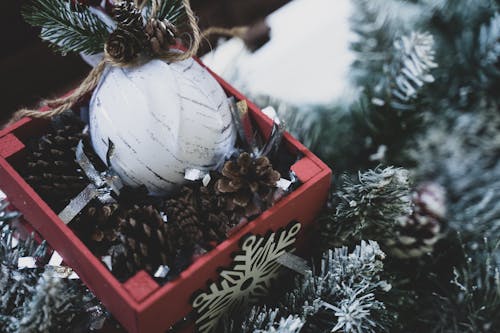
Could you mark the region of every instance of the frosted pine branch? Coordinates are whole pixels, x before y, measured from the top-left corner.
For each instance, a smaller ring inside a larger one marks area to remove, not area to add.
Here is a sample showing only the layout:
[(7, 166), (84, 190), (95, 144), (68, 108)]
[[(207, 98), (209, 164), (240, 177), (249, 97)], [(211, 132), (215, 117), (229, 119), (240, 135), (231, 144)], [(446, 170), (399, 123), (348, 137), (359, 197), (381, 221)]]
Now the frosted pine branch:
[(36, 283), (39, 271), (31, 269), (26, 270), (18, 268), (18, 262), (20, 257), (30, 257), (39, 258), (44, 256), (46, 252), (46, 246), (45, 242), (37, 246), (33, 234), (25, 240), (21, 241), (14, 238), (14, 231), (9, 224), (19, 216), (19, 212), (11, 212), (7, 211), (8, 203), (5, 199), (0, 202), (0, 316), (8, 317), (15, 313), (16, 309), (22, 305), (31, 294)]
[(414, 32), (409, 36), (405, 36), (395, 41), (394, 46), (396, 52), (395, 59), (392, 70), (394, 77), (392, 92), (394, 99), (390, 104), (396, 108), (401, 108), (401, 105), (417, 97), (419, 91), (425, 84), (434, 82), (434, 78), (430, 72), (434, 68), (438, 67), (435, 61), (434, 41), (433, 36), (428, 33), (422, 33)]
[(478, 58), (481, 68), (479, 80), (483, 84), (488, 84), (493, 86), (493, 90), (497, 90), (494, 88), (498, 83), (500, 76), (500, 65), (499, 67), (500, 59), (500, 14), (498, 11), (491, 19), (489, 23), (481, 26), (478, 38), (479, 48)]
[(498, 315), (500, 311), (500, 244), (498, 240), (494, 241), (484, 240), (484, 243), (469, 249), (463, 249), (472, 254), (466, 254), (464, 266), (454, 268), (452, 278), (446, 291), (434, 297), (434, 307), (428, 310), (428, 321), (433, 323), (434, 331), (446, 333), (462, 332), (466, 333), (487, 332), (498, 332), (500, 328), (500, 319)]
[(321, 232), (326, 245), (332, 247), (338, 244), (345, 244), (351, 241), (358, 241), (364, 238), (370, 238), (378, 240), (383, 240), (393, 235), (394, 229), (400, 217), (409, 215), (412, 210), (408, 173), (405, 169), (388, 167), (386, 168), (378, 168), (361, 173), (359, 173), (357, 181), (353, 181), (348, 177), (344, 176), (344, 182), (334, 194), (331, 204), (332, 208), (321, 220)]
[(297, 278), (294, 288), (281, 299), (278, 308), (254, 307), (241, 326), (233, 322), (231, 327), (242, 327), (244, 332), (276, 333), (280, 332), (318, 332), (341, 331), (345, 333), (372, 332), (383, 332), (391, 325), (385, 313), (389, 312), (378, 298), (380, 294), (388, 292), (391, 288), (390, 284), (382, 280), (380, 275), (384, 269), (382, 261), (385, 257), (378, 244), (372, 241), (367, 242), (363, 241), (351, 252), (345, 247), (327, 251), (323, 255), (319, 269), (309, 273), (306, 277)]

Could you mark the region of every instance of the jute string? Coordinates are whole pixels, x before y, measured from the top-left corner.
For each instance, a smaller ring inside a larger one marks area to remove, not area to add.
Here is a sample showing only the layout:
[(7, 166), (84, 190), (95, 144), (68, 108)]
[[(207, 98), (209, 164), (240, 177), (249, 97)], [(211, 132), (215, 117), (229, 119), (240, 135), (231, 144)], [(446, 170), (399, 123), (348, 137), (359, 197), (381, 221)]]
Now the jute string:
[[(138, 62), (134, 63), (123, 63), (115, 61), (106, 51), (106, 45), (105, 47), (104, 58), (97, 66), (93, 68), (89, 74), (80, 85), (70, 94), (64, 97), (50, 100), (46, 100), (42, 103), (51, 109), (43, 112), (37, 109), (22, 109), (17, 111), (12, 117), (10, 123), (14, 122), (25, 117), (49, 119), (62, 113), (72, 108), (72, 107), (96, 88), (107, 66), (128, 67), (138, 65)], [(157, 57), (168, 62), (179, 62), (190, 58), (196, 55), (203, 39), (211, 35), (215, 34), (238, 37), (242, 38), (248, 29), (243, 27), (238, 27), (230, 29), (214, 27), (209, 28), (202, 33), (198, 25), (197, 19), (190, 5), (190, 0), (182, 0), (186, 13), (188, 25), (192, 35), (191, 41), (188, 49), (184, 52), (174, 51), (167, 51)], [(152, 4), (151, 17), (155, 16), (163, 0), (153, 0)], [(134, 0), (138, 8), (142, 8), (146, 2), (139, 0)]]

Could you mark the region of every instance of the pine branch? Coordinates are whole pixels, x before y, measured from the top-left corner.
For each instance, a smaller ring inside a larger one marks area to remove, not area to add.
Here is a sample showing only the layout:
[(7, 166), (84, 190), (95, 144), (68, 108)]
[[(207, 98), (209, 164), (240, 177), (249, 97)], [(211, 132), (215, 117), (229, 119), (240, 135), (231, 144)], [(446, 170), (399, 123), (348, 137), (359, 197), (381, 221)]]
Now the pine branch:
[(498, 11), (491, 19), (489, 23), (481, 26), (478, 38), (479, 42), (479, 59), (481, 71), (480, 80), (486, 87), (491, 86), (495, 91), (498, 87), (498, 82), (500, 78), (500, 14)]
[(363, 138), (355, 129), (354, 119), (350, 111), (347, 106), (340, 105), (307, 107), (293, 107), (282, 104), (277, 109), (282, 110), (280, 117), (286, 125), (288, 131), (302, 143), (317, 155), (326, 163), (334, 167), (337, 173), (352, 169), (354, 164), (359, 162), (360, 156), (366, 156), (365, 145)]
[(376, 242), (363, 242), (350, 253), (346, 247), (328, 251), (323, 255), (319, 269), (308, 273), (307, 277), (301, 277), (296, 279), (295, 287), (280, 300), (278, 308), (254, 307), (243, 323), (233, 322), (230, 327), (243, 327), (243, 332), (295, 332), (300, 329), (300, 332), (330, 332), (341, 331), (346, 333), (373, 332), (380, 332), (387, 331), (391, 321), (388, 311), (379, 299), (379, 295), (388, 292), (392, 287), (379, 276), (383, 270), (382, 260), (385, 256)]
[(407, 140), (418, 131), (422, 124), (422, 114), (418, 105), (422, 103), (421, 92), (426, 85), (433, 82), (435, 78), (429, 73), (437, 66), (434, 60), (433, 38), (430, 34), (413, 33), (408, 36), (404, 36), (396, 40), (390, 52), (390, 58), (384, 65), (384, 74), (374, 86), (364, 86), (364, 90), (359, 103), (354, 112), (358, 118), (359, 126), (366, 132), (373, 142), (374, 147), (387, 146), (390, 155), (389, 162), (393, 163), (398, 161), (395, 157), (402, 151), (403, 138)]
[(423, 122), (423, 112), (428, 110), (421, 105), (425, 102), (423, 90), (433, 79), (430, 71), (435, 68), (433, 39), (430, 35), (413, 32), (413, 25), (423, 16), (418, 4), (411, 4), (394, 1), (377, 1), (357, 0), (355, 13), (351, 23), (352, 30), (358, 35), (358, 40), (351, 46), (358, 56), (352, 67), (354, 80), (361, 92), (358, 103), (353, 104), (352, 111), (355, 121), (355, 131), (364, 138), (370, 147), (365, 155), (375, 154), (382, 149), (385, 153), (379, 161), (389, 164), (401, 164), (407, 162), (403, 150), (405, 141), (411, 139), (413, 134), (419, 130)]
[[(8, 201), (4, 199), (0, 199), (0, 229), (2, 229), (4, 225), (9, 223), (16, 219), (20, 216), (19, 212), (12, 211), (8, 211), (7, 209), (9, 205)], [(0, 194), (1, 196), (1, 191)]]
[(157, 17), (160, 20), (165, 20), (165, 19), (169, 21), (176, 26), (180, 26), (180, 25), (184, 24), (186, 18), (186, 14), (184, 6), (181, 0), (163, 0), (159, 9)]
[[(20, 215), (16, 212), (6, 212), (8, 205), (7, 200), (1, 200), (0, 208), (0, 225), (0, 331), (10, 333), (37, 333), (61, 333), (71, 331), (78, 327), (86, 327), (83, 331), (87, 331), (93, 320), (99, 320), (103, 313), (101, 306), (93, 295), (77, 281), (61, 280), (51, 277), (51, 271), (46, 271), (42, 266), (37, 268), (18, 268), (18, 260), (23, 257), (33, 257), (37, 262), (41, 262), (46, 257), (47, 251), (46, 243), (37, 244), (33, 234), (25, 240), (19, 240), (14, 237), (14, 230), (7, 221), (11, 222)], [(79, 323), (72, 323), (77, 316), (81, 319)]]
[(7, 200), (0, 201), (0, 218), (5, 224), (0, 226), (0, 316), (7, 317), (14, 315), (18, 308), (23, 304), (33, 291), (40, 270), (32, 269), (18, 269), (18, 260), (22, 257), (29, 257), (40, 258), (45, 256), (46, 252), (46, 244), (44, 243), (37, 245), (34, 239), (34, 234), (23, 241), (16, 240), (14, 237), (14, 231), (10, 225), (6, 223), (8, 219), (11, 222), (20, 215), (16, 212), (7, 212), (6, 209), (8, 205)]
[[(417, 33), (413, 32), (410, 36), (405, 36), (395, 41), (394, 46), (396, 54), (392, 63), (389, 77), (392, 82), (387, 85), (391, 86), (389, 99), (391, 107), (397, 110), (404, 110), (408, 108), (408, 103), (417, 97), (419, 92), (425, 84), (434, 82), (434, 77), (430, 74), (431, 70), (438, 66), (434, 61), (434, 39), (429, 33)], [(387, 91), (387, 87), (381, 89)]]
[(291, 316), (291, 315), (286, 318), (281, 318), (278, 323), (278, 324), (265, 329), (266, 330), (257, 330), (253, 333), (299, 333), (305, 323), (297, 316)]
[(10, 328), (12, 332), (23, 333), (51, 333), (66, 332), (70, 326), (71, 322), (83, 307), (83, 301), (82, 294), (76, 290), (76, 286), (67, 281), (52, 277), (48, 274), (45, 274), (40, 277), (31, 299), (24, 304), (22, 311), (17, 320), (11, 321)]
[(439, 0), (437, 1), (422, 1), (424, 5), (423, 11), (432, 13), (432, 19), (427, 21), (425, 28), (431, 30), (439, 42), (437, 53), (437, 61), (441, 66), (440, 85), (435, 85), (432, 94), (432, 98), (439, 103), (439, 112), (446, 108), (457, 108), (475, 110), (475, 103), (484, 99), (498, 102), (498, 72), (495, 67), (488, 64), (488, 53), (495, 48), (495, 33), (498, 37), (498, 29), (494, 30), (495, 17), (500, 10), (500, 3), (495, 0), (459, 1)]
[[(293, 316), (291, 315), (285, 318), (279, 318), (279, 314), (280, 310), (276, 308), (274, 309), (265, 307), (261, 308), (257, 307), (252, 307), (248, 316), (241, 326), (241, 332), (248, 333), (299, 333), (305, 322), (298, 316)], [(235, 332), (240, 330), (233, 326), (231, 330), (226, 330), (226, 332)]]
[(462, 332), (466, 333), (487, 332), (500, 332), (500, 296), (500, 241), (493, 242), (484, 239), (484, 243), (474, 247), (464, 248), (464, 251), (471, 254), (465, 254), (464, 266), (454, 269), (454, 276), (446, 290), (443, 294), (434, 296), (434, 307), (429, 309), (427, 319), (433, 332), (449, 333)]
[(497, 159), (500, 151), (500, 114), (496, 107), (482, 107), (474, 113), (467, 113), (463, 114), (450, 110), (444, 113), (442, 119), (434, 122), (433, 126), (419, 136), (416, 144), (411, 147), (410, 154), (417, 163), (414, 173), (420, 180), (425, 181), (430, 179), (443, 185), (447, 188), (449, 200), (449, 227), (454, 230), (460, 232), (465, 239), (487, 237), (494, 239), (500, 237), (500, 225), (498, 221), (500, 214), (500, 164)]
[(83, 52), (89, 54), (94, 54), (102, 52), (109, 33), (108, 28), (102, 21), (85, 6), (68, 2), (64, 0), (32, 0), (23, 10), (23, 15), (26, 21), (30, 24), (37, 27), (41, 27), (41, 38), (49, 43), (57, 50), (63, 53), (74, 52)]
[(321, 218), (321, 232), (323, 241), (327, 247), (333, 247), (339, 245), (350, 244), (365, 238), (370, 238), (380, 241), (393, 237), (399, 218), (410, 215), (412, 208), (408, 172), (403, 169), (390, 167), (386, 168), (378, 168), (363, 173), (359, 173), (357, 181), (353, 181), (348, 177), (344, 176), (344, 182), (333, 195), (331, 205), (332, 209)]

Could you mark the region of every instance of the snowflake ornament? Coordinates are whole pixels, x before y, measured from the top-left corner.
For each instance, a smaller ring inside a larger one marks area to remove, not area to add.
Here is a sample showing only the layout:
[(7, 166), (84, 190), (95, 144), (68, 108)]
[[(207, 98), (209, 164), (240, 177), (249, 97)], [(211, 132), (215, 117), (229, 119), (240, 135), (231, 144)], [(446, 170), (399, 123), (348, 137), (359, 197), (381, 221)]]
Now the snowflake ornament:
[(267, 295), (273, 279), (277, 277), (281, 266), (276, 259), (288, 252), (292, 252), (296, 237), (301, 228), (301, 224), (295, 221), (289, 228), (272, 233), (267, 236), (251, 235), (243, 242), (241, 253), (235, 256), (233, 268), (220, 272), (220, 282), (211, 284), (208, 291), (200, 294), (195, 298), (192, 304), (197, 316), (196, 325), (199, 332), (204, 333), (214, 332), (220, 317), (240, 305), (256, 303), (261, 297)]

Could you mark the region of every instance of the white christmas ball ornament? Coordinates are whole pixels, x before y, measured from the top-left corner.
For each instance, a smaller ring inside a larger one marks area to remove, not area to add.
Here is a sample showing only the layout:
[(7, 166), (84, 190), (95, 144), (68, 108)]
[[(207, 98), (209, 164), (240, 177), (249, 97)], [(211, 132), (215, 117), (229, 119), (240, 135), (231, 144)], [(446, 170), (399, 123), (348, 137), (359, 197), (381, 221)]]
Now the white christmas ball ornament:
[(222, 88), (206, 69), (192, 59), (170, 64), (160, 60), (153, 60), (139, 67), (129, 68), (108, 67), (91, 99), (90, 108), (90, 132), (93, 147), (102, 160), (106, 162), (109, 140), (114, 144), (111, 165), (125, 184), (133, 186), (144, 185), (154, 194), (163, 194), (183, 183), (186, 169), (212, 170), (218, 167), (232, 151), (236, 136), (228, 100)]

